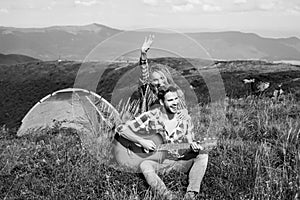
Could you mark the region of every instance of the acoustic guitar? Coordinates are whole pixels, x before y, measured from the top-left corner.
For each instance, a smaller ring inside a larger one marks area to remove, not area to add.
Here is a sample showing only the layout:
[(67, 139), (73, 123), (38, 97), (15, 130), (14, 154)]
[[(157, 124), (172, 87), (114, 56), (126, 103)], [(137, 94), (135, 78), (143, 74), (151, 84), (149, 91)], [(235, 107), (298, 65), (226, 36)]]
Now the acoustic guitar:
[[(190, 149), (190, 143), (165, 143), (162, 136), (160, 134), (144, 135), (138, 135), (145, 139), (152, 140), (155, 144), (157, 148), (153, 151), (149, 151), (145, 150), (142, 146), (131, 141), (123, 137), (118, 134), (116, 134), (114, 139), (112, 143), (112, 152), (116, 161), (117, 161), (119, 165), (125, 166), (134, 170), (138, 170), (141, 162), (145, 160), (152, 160), (157, 162), (162, 163), (166, 157), (167, 151), (171, 150)], [(213, 147), (217, 145), (217, 139), (207, 139), (203, 141), (199, 141), (199, 144), (205, 149)]]

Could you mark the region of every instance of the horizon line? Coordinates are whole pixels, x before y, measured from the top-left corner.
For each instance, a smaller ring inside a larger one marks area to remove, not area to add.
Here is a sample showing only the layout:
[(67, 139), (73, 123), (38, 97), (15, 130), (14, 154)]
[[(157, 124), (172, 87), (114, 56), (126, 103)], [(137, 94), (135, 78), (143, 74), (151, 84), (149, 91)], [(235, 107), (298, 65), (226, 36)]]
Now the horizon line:
[[(295, 38), (300, 39), (300, 30), (298, 34), (298, 35), (294, 33), (287, 36), (287, 32), (298, 32), (295, 30), (291, 30), (289, 31), (285, 30), (281, 31), (279, 35), (282, 35), (280, 36), (275, 36), (265, 35), (260, 32), (270, 32), (274, 33), (277, 31), (268, 29), (247, 30), (243, 30), (236, 28), (227, 28), (229, 29), (221, 28), (205, 28), (201, 27), (197, 28), (173, 28), (159, 27), (155, 27), (139, 28), (141, 27), (137, 26), (134, 28), (126, 27), (128, 28), (118, 28), (108, 25), (100, 23), (94, 22), (91, 23), (85, 24), (67, 24), (49, 25), (45, 25), (21, 26), (11, 26), (1, 25), (0, 28), (4, 28), (25, 29), (43, 29), (59, 27), (81, 27), (95, 25), (103, 26), (108, 28), (113, 29), (120, 31), (139, 31), (142, 29), (149, 29), (151, 28), (156, 29), (160, 29), (173, 30), (177, 32), (186, 33), (184, 34), (203, 33), (211, 33), (232, 32), (236, 32), (248, 34), (255, 34), (263, 38), (271, 38), (275, 39), (286, 38)], [(283, 37), (283, 33), (286, 33), (284, 36)]]

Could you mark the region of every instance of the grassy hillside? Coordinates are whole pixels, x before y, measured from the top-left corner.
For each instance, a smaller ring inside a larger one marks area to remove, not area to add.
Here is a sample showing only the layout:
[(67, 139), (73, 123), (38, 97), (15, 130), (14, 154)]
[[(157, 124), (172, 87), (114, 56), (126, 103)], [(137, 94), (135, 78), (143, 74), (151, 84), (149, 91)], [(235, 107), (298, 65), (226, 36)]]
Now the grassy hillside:
[[(218, 68), (221, 72), (228, 98), (224, 108), (215, 103), (209, 105), (208, 91), (204, 81), (191, 64), (187, 60), (174, 58), (159, 58), (149, 62), (168, 63), (172, 68), (178, 70), (196, 90), (200, 104), (193, 109), (192, 118), (195, 124), (196, 138), (201, 139), (206, 136), (214, 136), (219, 138), (219, 143), (209, 154), (209, 165), (203, 181), (198, 199), (245, 199), (276, 199), (291, 200), (299, 198), (300, 178), (300, 145), (300, 113), (299, 94), (300, 84), (299, 80), (300, 74), (299, 66), (283, 64), (274, 64), (261, 61), (218, 61), (208, 68)], [(16, 137), (16, 129), (27, 111), (40, 99), (50, 93), (63, 88), (72, 87), (81, 64), (76, 62), (56, 62), (52, 61), (0, 66), (0, 85), (1, 113), (0, 124), (4, 125), (0, 131), (0, 199), (139, 199), (152, 200), (161, 198), (149, 190), (141, 174), (128, 173), (111, 162), (110, 147), (110, 140), (105, 137), (92, 138), (93, 143), (89, 146), (82, 142), (83, 134), (78, 130), (62, 128), (60, 123), (43, 135)], [(131, 63), (111, 63), (98, 84), (97, 93), (109, 99), (118, 79), (125, 73), (137, 66)], [(269, 98), (267, 93), (257, 97), (250, 94), (248, 86), (242, 84), (242, 79), (252, 77), (273, 83), (282, 83), (286, 94), (278, 99)], [(169, 175), (161, 174), (168, 187), (181, 199), (184, 195), (187, 184), (187, 178), (184, 174), (172, 171)], [(82, 76), (89, 74), (91, 70), (83, 71)], [(197, 61), (200, 66), (204, 65), (205, 61)], [(91, 64), (96, 68), (98, 63)], [(135, 76), (136, 71), (130, 75)]]
[[(53, 61), (44, 62), (39, 61), (29, 63), (10, 65), (0, 65), (0, 125), (5, 125), (11, 128), (18, 127), (22, 119), (32, 106), (48, 94), (63, 88), (73, 87), (75, 79), (82, 63), (70, 61), (59, 62)], [(250, 87), (241, 81), (245, 78), (254, 77), (271, 83), (271, 86), (276, 84), (283, 83), (282, 87), (286, 93), (294, 93), (299, 99), (300, 83), (300, 67), (287, 64), (275, 64), (262, 61), (217, 61), (210, 67), (219, 69), (223, 80), (227, 96), (237, 98), (244, 97), (251, 94)], [(193, 85), (196, 94), (200, 103), (205, 103), (210, 101), (206, 84), (200, 73), (208, 62), (199, 60), (194, 61), (192, 66), (188, 60), (180, 58), (159, 58), (150, 60), (150, 63), (155, 62), (167, 64), (185, 78), (189, 84)], [(128, 84), (136, 84), (139, 71), (135, 63), (124, 63), (118, 62), (116, 63), (110, 63), (107, 69), (100, 79), (96, 91), (98, 94), (102, 95), (105, 99), (110, 100), (112, 92), (120, 78), (124, 74), (130, 70), (135, 69), (128, 80)], [(85, 77), (93, 76), (97, 70), (98, 63), (90, 63), (95, 67), (85, 71), (80, 71), (80, 77)], [(89, 78), (83, 81), (87, 84), (83, 89), (89, 89)], [(131, 81), (133, 76), (136, 81)], [(199, 65), (199, 69), (194, 68)]]
[[(209, 161), (208, 168), (201, 186), (201, 191), (197, 199), (215, 199), (219, 200), (244, 199), (269, 199), (296, 200), (300, 193), (299, 189), (300, 185), (299, 171), (300, 167), (300, 123), (300, 105), (291, 97), (287, 96), (279, 101), (266, 98), (258, 98), (250, 96), (239, 100), (230, 99), (224, 111), (226, 120), (221, 123), (215, 119), (221, 118), (222, 112), (213, 112), (214, 108), (210, 105), (200, 106), (192, 117), (195, 124), (196, 136), (199, 140), (205, 135), (213, 134), (219, 137), (219, 145), (209, 153)], [(149, 190), (141, 174), (135, 174), (123, 171), (111, 164), (105, 159), (99, 159), (89, 148), (83, 147), (80, 138), (80, 132), (70, 129), (62, 129), (59, 125), (45, 135), (17, 138), (14, 132), (3, 128), (0, 133), (0, 199), (132, 199), (159, 200), (161, 198)], [(176, 171), (169, 174), (161, 174), (162, 179), (166, 182), (167, 187), (177, 194), (178, 199), (182, 199), (187, 185), (187, 179), (185, 175)], [(96, 145), (102, 147), (106, 142), (101, 142)]]

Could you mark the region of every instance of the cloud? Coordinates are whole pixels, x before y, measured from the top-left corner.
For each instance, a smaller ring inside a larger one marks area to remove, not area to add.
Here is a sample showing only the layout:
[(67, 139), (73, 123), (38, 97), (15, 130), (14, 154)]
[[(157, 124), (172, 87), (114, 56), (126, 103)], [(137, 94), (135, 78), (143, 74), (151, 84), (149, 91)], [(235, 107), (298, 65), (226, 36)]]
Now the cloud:
[(236, 4), (243, 4), (247, 3), (247, 0), (234, 0), (233, 3)]
[(165, 3), (169, 5), (181, 5), (194, 4), (192, 5), (202, 4), (202, 1), (204, 0), (165, 0)]
[(221, 7), (221, 3), (220, 5), (215, 4), (217, 3), (212, 4), (211, 1), (205, 0), (165, 0), (166, 3), (171, 4), (172, 10), (174, 12), (188, 12), (192, 10), (197, 10), (207, 12), (216, 12), (221, 11), (224, 9)]
[(76, 0), (73, 2), (77, 5), (87, 6), (91, 6), (97, 4), (98, 4), (96, 0), (89, 1), (83, 0)]
[(298, 8), (300, 7), (300, 2), (297, 0), (291, 0), (287, 1), (281, 0), (257, 0), (257, 3), (256, 8), (259, 10), (267, 12), (279, 12), (282, 14), (286, 13), (289, 14), (294, 13), (294, 14), (298, 12), (297, 9)]
[(300, 6), (295, 6), (295, 7), (288, 9), (287, 12), (289, 14), (299, 16), (300, 14)]
[(61, 1), (55, 0), (49, 0), (45, 1), (37, 0), (14, 0), (16, 1), (1, 0), (0, 3), (0, 9), (6, 8), (7, 9), (10, 11), (14, 11), (12, 12), (23, 10), (27, 11), (30, 10), (42, 10), (51, 9), (57, 6), (65, 7), (69, 7), (74, 6), (74, 0), (59, 0)]
[(172, 5), (172, 11), (175, 12), (187, 12), (193, 9), (194, 8), (193, 4), (187, 3), (189, 4), (179, 5)]
[(202, 7), (203, 11), (209, 12), (213, 12), (222, 11), (222, 8), (219, 6), (212, 5), (208, 4), (204, 4)]
[(199, 0), (187, 0), (188, 3), (195, 4), (201, 4), (203, 3)]
[(158, 0), (143, 0), (144, 3), (151, 6), (157, 6), (158, 4)]
[(9, 13), (8, 9), (4, 8), (3, 8), (1, 8), (0, 11), (0, 13), (6, 13), (4, 14)]
[[(254, 12), (258, 11), (263, 12), (280, 12), (281, 14), (288, 13), (292, 10), (293, 12), (297, 12), (297, 7), (300, 6), (300, 1), (298, 0), (288, 0), (290, 1), (282, 0), (232, 0), (214, 1), (214, 2), (207, 0), (199, 0), (203, 11), (210, 12), (215, 12), (219, 11), (228, 12)], [(186, 0), (184, 1), (188, 1), (190, 0)]]
[(278, 3), (273, 0), (266, 0), (268, 1), (264, 0), (266, 1), (260, 1), (258, 5), (258, 7), (262, 10), (272, 10), (276, 9), (278, 5), (275, 5)]
[(195, 9), (201, 5), (203, 0), (165, 0), (166, 4), (170, 6), (171, 6), (171, 10), (174, 12), (188, 12)]

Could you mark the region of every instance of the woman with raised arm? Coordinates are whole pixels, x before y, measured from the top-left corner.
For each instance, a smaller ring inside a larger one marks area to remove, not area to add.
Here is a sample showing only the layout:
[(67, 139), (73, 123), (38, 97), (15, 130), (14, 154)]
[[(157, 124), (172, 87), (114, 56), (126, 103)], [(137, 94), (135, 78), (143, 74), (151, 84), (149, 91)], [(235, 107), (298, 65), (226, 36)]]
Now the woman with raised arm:
[(149, 35), (149, 37), (146, 37), (141, 49), (141, 54), (139, 63), (141, 70), (141, 76), (139, 80), (139, 91), (140, 109), (140, 113), (142, 113), (158, 106), (159, 104), (157, 96), (157, 92), (159, 87), (171, 84), (176, 86), (178, 90), (178, 94), (180, 101), (180, 109), (185, 109), (186, 105), (185, 101), (184, 94), (180, 88), (176, 85), (169, 70), (167, 66), (162, 64), (154, 63), (149, 66), (147, 58), (147, 53), (153, 43), (154, 35)]

